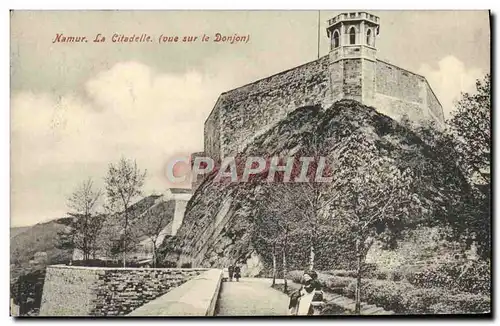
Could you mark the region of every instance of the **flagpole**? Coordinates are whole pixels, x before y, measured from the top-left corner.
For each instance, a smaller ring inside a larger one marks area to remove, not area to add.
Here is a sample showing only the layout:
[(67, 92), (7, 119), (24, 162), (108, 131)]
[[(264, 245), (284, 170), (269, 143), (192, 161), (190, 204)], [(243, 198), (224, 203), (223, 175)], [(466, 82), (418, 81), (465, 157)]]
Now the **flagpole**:
[(318, 23), (317, 40), (317, 59), (319, 59), (320, 49), (320, 10), (318, 10)]

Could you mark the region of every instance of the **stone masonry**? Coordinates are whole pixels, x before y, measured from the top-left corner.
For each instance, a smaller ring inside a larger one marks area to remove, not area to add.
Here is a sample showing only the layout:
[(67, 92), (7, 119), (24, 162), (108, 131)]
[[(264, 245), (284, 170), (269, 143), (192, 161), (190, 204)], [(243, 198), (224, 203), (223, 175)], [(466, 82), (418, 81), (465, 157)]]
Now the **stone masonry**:
[(125, 315), (148, 302), (170, 291), (206, 270), (207, 269), (161, 269), (139, 268), (107, 268), (60, 266), (48, 266), (47, 269), (40, 312), (40, 316), (120, 316)]
[(435, 121), (439, 128), (444, 122), (442, 106), (424, 77), (386, 62), (377, 59), (376, 39), (379, 33), (380, 22), (378, 17), (366, 12), (350, 12), (341, 14), (328, 21), (327, 34), (331, 42), (330, 53), (316, 60), (221, 94), (211, 113), (205, 122), (204, 139), (205, 154), (217, 161), (224, 157), (236, 154), (255, 138), (271, 128), (289, 113), (302, 106), (319, 104), (326, 109), (333, 103), (344, 98), (353, 99), (375, 108), (380, 112), (396, 120), (400, 120), (404, 116), (417, 123), (427, 120)]

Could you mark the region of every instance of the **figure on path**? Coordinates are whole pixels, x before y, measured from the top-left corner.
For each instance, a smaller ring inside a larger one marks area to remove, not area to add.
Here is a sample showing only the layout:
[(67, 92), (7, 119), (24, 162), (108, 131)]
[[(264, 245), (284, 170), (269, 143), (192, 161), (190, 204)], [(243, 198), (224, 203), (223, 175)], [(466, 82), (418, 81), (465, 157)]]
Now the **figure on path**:
[(239, 265), (237, 264), (234, 268), (234, 276), (237, 282), (239, 282), (239, 280), (241, 277), (241, 270)]
[(289, 311), (290, 315), (314, 315), (314, 310), (313, 301), (323, 301), (321, 287), (318, 280), (318, 274), (314, 271), (309, 271), (304, 273), (301, 281), (302, 285), (300, 289), (292, 293), (290, 297), (289, 307)]
[(231, 264), (228, 268), (229, 280), (232, 281), (234, 273), (234, 266), (232, 265)]

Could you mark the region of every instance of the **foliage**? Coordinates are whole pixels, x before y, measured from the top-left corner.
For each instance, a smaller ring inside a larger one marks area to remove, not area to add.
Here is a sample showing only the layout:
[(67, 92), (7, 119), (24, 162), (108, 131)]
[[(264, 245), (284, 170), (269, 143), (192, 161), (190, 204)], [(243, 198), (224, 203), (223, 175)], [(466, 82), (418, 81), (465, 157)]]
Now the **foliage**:
[(456, 105), (456, 110), (448, 123), (456, 140), (455, 147), (462, 159), (461, 161), (462, 167), (473, 184), (490, 184), (491, 132), (491, 119), (490, 115), (491, 107), (491, 83), (489, 74), (482, 80), (476, 80), (476, 93), (463, 93), (461, 99)]
[(444, 287), (453, 290), (475, 293), (489, 294), (491, 290), (490, 265), (488, 262), (480, 261), (467, 261), (466, 263), (458, 262), (435, 265), (429, 267), (422, 271), (406, 275), (406, 279), (412, 284), (416, 286), (425, 288), (440, 287)]
[(97, 247), (97, 238), (103, 224), (103, 216), (97, 214), (98, 205), (101, 197), (101, 190), (93, 190), (93, 183), (91, 179), (87, 179), (78, 186), (68, 199), (68, 207), (70, 211), (69, 215), (73, 217), (72, 222), (67, 230), (59, 235), (59, 239), (60, 247), (78, 249), (82, 251), (84, 260), (90, 259), (91, 255), (96, 253)]
[(491, 84), (490, 76), (488, 73), (483, 80), (476, 80), (476, 93), (463, 93), (461, 100), (456, 103), (456, 111), (448, 122), (454, 139), (454, 147), (460, 158), (460, 165), (474, 190), (473, 197), (464, 209), (468, 214), (467, 219), (456, 221), (455, 226), (459, 231), (466, 232), (479, 243), (479, 253), (482, 258), (486, 258), (490, 256), (491, 241), (490, 236), (490, 226), (491, 214), (490, 210), (491, 190)]
[(471, 313), (487, 313), (491, 311), (491, 303), (490, 299), (486, 296), (480, 295), (473, 295), (466, 293), (461, 293), (459, 294), (451, 295), (441, 299), (441, 301), (434, 304), (428, 307), (428, 312), (436, 314), (448, 314)]
[[(490, 298), (487, 296), (469, 293), (458, 293), (441, 288), (416, 288), (410, 284), (404, 281), (399, 282), (375, 280), (364, 280), (362, 284), (362, 291), (363, 295), (362, 300), (370, 304), (376, 304), (387, 310), (391, 310), (397, 313), (406, 313), (419, 314), (444, 312), (453, 313), (478, 313), (488, 311), (490, 304)], [(345, 289), (344, 293), (347, 297), (354, 298), (355, 294), (355, 280)]]
[(13, 297), (15, 305), (19, 305), (20, 312), (19, 310), (20, 315), (28, 315), (40, 308), (45, 277), (45, 268), (41, 268), (21, 275), (15, 282), (11, 283), (11, 297)]
[(427, 189), (436, 198), (425, 206), (433, 216), (435, 225), (450, 225), (453, 229), (452, 240), (462, 242), (464, 251), (475, 241), (478, 245), (478, 253), (484, 260), (490, 256), (491, 241), (490, 236), (491, 221), (490, 206), (491, 179), (490, 172), (491, 142), (491, 101), (490, 76), (486, 75), (483, 80), (477, 80), (475, 93), (463, 93), (461, 98), (456, 104), (451, 118), (447, 122), (448, 129), (439, 128), (435, 123), (429, 122), (413, 124), (407, 119), (403, 121), (403, 125), (416, 133), (432, 150), (432, 156), (424, 155), (416, 150), (401, 163), (411, 165), (415, 173), (421, 176), (418, 188), (425, 188), (429, 183), (438, 186)]
[(151, 243), (153, 254), (153, 267), (156, 267), (157, 261), (157, 242), (162, 235), (167, 236), (164, 230), (168, 223), (171, 222), (173, 217), (170, 210), (165, 209), (167, 204), (163, 199), (161, 199), (144, 212), (141, 216), (137, 218), (134, 224), (134, 231), (147, 237)]
[(116, 214), (121, 213), (123, 221), (123, 233), (121, 236), (121, 244), (119, 248), (123, 257), (123, 265), (126, 265), (127, 252), (132, 249), (131, 243), (131, 237), (129, 233), (129, 224), (131, 217), (133, 220), (133, 213), (130, 209), (133, 200), (142, 193), (141, 191), (146, 175), (146, 171), (139, 170), (135, 161), (133, 162), (122, 157), (117, 164), (110, 164), (105, 180), (107, 199), (108, 199), (107, 206), (108, 211)]

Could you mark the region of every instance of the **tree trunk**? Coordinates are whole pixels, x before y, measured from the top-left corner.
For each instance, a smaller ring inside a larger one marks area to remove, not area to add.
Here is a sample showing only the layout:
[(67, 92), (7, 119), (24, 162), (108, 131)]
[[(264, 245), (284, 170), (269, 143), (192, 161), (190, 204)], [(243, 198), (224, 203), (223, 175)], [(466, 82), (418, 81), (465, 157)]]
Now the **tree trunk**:
[(309, 265), (308, 263), (309, 269), (310, 271), (314, 270), (314, 261), (315, 257), (314, 246), (312, 239), (311, 240), (310, 248), (309, 259)]
[(284, 285), (284, 291), (286, 294), (287, 290), (287, 265), (286, 261), (287, 243), (287, 239), (288, 233), (289, 232), (285, 231), (285, 237), (283, 249), (283, 267)]
[(153, 264), (153, 268), (156, 268), (157, 261), (155, 260), (157, 260), (156, 255), (156, 245), (154, 241), (153, 242), (153, 259), (152, 257)]
[(126, 263), (127, 245), (127, 237), (128, 219), (128, 208), (129, 207), (125, 206), (125, 225), (124, 229), (123, 248), (123, 267), (126, 267)]
[(276, 246), (274, 243), (273, 246), (272, 256), (273, 262), (273, 277), (272, 286), (275, 286), (276, 282), (276, 252), (275, 248)]
[(362, 267), (361, 250), (360, 246), (361, 246), (359, 239), (356, 243), (356, 253), (357, 261), (356, 280), (355, 301), (355, 314), (360, 314), (361, 302), (361, 279)]

